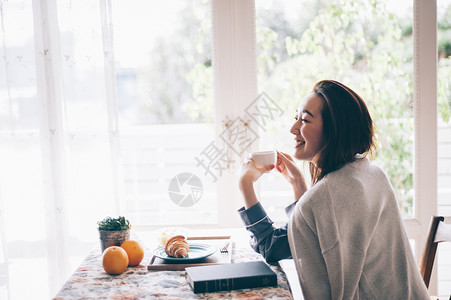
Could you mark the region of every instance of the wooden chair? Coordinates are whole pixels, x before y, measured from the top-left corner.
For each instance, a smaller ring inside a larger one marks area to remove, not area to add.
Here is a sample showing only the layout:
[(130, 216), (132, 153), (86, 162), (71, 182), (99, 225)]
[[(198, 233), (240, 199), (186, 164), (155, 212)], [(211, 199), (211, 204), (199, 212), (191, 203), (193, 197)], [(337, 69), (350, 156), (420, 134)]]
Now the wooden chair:
[(428, 288), (430, 280), (438, 243), (443, 242), (451, 242), (451, 224), (444, 222), (445, 218), (442, 216), (432, 216), (429, 228), (429, 232), (427, 238), (424, 251), (420, 261), (420, 272), (425, 284)]

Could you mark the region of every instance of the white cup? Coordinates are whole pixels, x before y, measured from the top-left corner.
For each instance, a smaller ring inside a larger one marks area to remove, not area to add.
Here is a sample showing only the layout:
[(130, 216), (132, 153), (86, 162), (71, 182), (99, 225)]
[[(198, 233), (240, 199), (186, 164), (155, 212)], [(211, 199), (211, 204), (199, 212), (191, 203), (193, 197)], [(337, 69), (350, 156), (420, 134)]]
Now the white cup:
[(267, 165), (271, 164), (275, 165), (277, 160), (277, 152), (275, 151), (259, 151), (251, 154), (250, 157), (254, 162), (254, 163), (257, 168), (261, 168)]

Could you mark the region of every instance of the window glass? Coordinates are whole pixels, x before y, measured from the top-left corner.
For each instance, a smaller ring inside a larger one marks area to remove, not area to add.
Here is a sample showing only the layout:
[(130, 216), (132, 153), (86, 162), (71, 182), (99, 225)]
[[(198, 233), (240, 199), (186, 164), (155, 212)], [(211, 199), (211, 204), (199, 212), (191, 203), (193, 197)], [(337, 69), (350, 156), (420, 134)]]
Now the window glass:
[(217, 222), (214, 181), (208, 178), (208, 169), (202, 168), (196, 160), (214, 140), (211, 55), (211, 34), (210, 5), (209, 1), (188, 1), (184, 0), (160, 2), (140, 0), (113, 1), (112, 9), (113, 13), (115, 67), (118, 92), (119, 117), (124, 193), (127, 215), (139, 226), (211, 223)]
[[(344, 83), (360, 94), (367, 104), (377, 127), (378, 150), (372, 159), (384, 169), (394, 187), (398, 201), (404, 217), (412, 217), (414, 212), (413, 189), (413, 73), (412, 0), (394, 1), (337, 1), (333, 0), (317, 1), (268, 1), (256, 1), (256, 23), (258, 59), (258, 78), (259, 92), (264, 92), (275, 101), (285, 110), (285, 115), (261, 136), (261, 147), (275, 148), (290, 154), (293, 150), (292, 139), (289, 129), (292, 125), (294, 113), (301, 100), (311, 89), (316, 82), (323, 79), (334, 79)], [(275, 173), (265, 177), (262, 186), (269, 187), (262, 190), (263, 203), (281, 220), (285, 219), (283, 210), (279, 209), (292, 201), (291, 191), (282, 177)]]

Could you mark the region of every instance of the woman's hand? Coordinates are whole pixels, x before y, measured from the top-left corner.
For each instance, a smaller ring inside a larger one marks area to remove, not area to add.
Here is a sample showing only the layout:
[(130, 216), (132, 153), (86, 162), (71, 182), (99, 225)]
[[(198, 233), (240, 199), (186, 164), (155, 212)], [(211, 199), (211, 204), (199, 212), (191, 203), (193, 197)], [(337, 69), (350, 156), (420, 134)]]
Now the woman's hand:
[(276, 168), (287, 180), (293, 187), (295, 196), (295, 201), (299, 200), (299, 198), (306, 192), (307, 188), (304, 177), (301, 172), (295, 164), (293, 158), (288, 154), (277, 151), (277, 159)]
[(300, 171), (296, 165), (295, 164), (293, 158), (289, 155), (288, 154), (277, 151), (277, 159), (276, 168), (287, 180), (291, 185), (295, 184), (295, 183), (302, 175)]
[(274, 165), (267, 165), (262, 168), (256, 168), (256, 167), (253, 161), (249, 159), (245, 161), (242, 165), (240, 172), (239, 179), (239, 186), (244, 198), (245, 202), (245, 208), (247, 209), (256, 204), (258, 200), (255, 194), (253, 183), (259, 179), (264, 173), (271, 171), (274, 167)]
[(259, 179), (263, 174), (268, 172), (272, 170), (275, 166), (273, 165), (267, 165), (261, 168), (257, 168), (254, 163), (251, 159), (248, 159), (242, 164), (239, 179), (240, 177), (240, 182), (242, 181), (246, 181), (252, 183), (253, 183)]

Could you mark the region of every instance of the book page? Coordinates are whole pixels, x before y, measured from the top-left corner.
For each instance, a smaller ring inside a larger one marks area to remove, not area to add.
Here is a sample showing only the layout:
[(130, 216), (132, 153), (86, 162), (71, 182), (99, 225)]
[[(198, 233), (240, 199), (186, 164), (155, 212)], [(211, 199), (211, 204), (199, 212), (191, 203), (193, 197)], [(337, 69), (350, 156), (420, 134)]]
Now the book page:
[(293, 259), (285, 259), (279, 261), (279, 264), (282, 269), (286, 275), (288, 280), (292, 295), (294, 300), (304, 300), (302, 289), (299, 282), (298, 276), (295, 265)]

